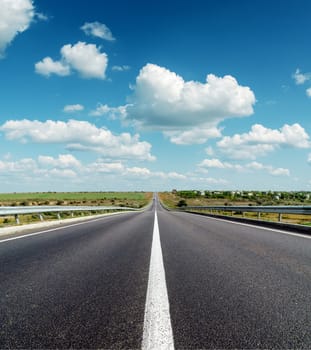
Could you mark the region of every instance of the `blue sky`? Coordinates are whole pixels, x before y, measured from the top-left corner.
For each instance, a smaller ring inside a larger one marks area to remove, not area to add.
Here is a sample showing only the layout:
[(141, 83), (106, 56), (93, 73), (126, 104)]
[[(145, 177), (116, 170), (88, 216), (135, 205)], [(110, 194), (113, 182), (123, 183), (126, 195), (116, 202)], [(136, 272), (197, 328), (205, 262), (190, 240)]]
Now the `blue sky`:
[(112, 1), (90, 0), (0, 0), (0, 192), (24, 191), (161, 190), (181, 189), (228, 190), (311, 190), (311, 71), (310, 28), (311, 2), (307, 0), (226, 0), (158, 1), (118, 0)]

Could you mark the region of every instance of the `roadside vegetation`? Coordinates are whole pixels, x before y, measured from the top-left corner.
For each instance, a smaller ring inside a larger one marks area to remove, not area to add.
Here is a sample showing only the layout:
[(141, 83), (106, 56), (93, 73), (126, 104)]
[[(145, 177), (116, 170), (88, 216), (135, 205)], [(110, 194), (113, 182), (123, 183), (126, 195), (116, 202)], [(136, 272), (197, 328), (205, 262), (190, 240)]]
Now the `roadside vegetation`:
[(181, 205), (181, 200), (184, 205), (193, 206), (218, 205), (223, 206), (230, 205), (234, 206), (245, 205), (261, 205), (265, 206), (270, 205), (311, 205), (311, 192), (295, 192), (253, 191), (196, 191), (198, 190), (180, 191), (174, 190), (170, 192), (162, 192), (158, 194), (162, 202), (169, 207), (176, 208)]
[[(311, 192), (300, 191), (295, 192), (253, 191), (199, 191), (195, 190), (185, 191), (180, 191), (174, 190), (171, 192), (163, 192), (158, 194), (163, 204), (169, 208), (185, 208), (188, 206), (267, 206), (271, 205), (275, 206), (280, 205), (298, 205), (311, 206)], [(282, 216), (282, 222), (309, 225), (311, 226), (311, 216), (307, 215), (287, 214)], [(280, 220), (277, 214), (269, 213), (261, 213), (260, 220), (274, 221)], [(245, 214), (233, 212), (233, 215), (237, 217), (242, 216), (249, 218), (258, 219), (257, 213), (245, 213)], [(219, 212), (216, 214), (225, 215), (232, 215), (230, 212)]]
[(127, 206), (136, 208), (140, 208), (146, 205), (152, 199), (152, 193), (144, 192), (36, 192), (34, 193), (4, 193), (0, 194), (0, 206), (20, 206), (43, 205), (65, 205), (108, 206), (112, 205), (119, 206)]
[[(68, 206), (115, 206), (136, 208), (138, 209), (147, 205), (152, 199), (154, 193), (148, 192), (36, 192), (34, 193), (0, 193), (0, 206), (30, 206), (53, 205)], [(45, 213), (41, 216), (36, 214), (26, 215), (20, 215), (20, 223), (23, 224), (36, 222), (42, 219), (47, 220), (53, 220), (58, 219), (57, 213)], [(0, 217), (0, 227), (17, 224), (15, 218), (11, 216)], [(74, 212), (75, 217), (93, 214), (101, 214), (105, 211), (96, 212), (94, 209), (94, 212)], [(60, 214), (62, 218), (69, 218), (73, 214), (64, 212)]]

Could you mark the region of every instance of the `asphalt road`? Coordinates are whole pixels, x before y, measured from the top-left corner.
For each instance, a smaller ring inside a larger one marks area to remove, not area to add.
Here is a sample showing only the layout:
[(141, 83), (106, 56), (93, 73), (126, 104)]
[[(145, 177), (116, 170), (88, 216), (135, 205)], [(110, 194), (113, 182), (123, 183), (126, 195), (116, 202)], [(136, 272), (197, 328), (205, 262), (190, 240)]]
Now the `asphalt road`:
[(150, 210), (142, 213), (132, 213), (109, 217), (63, 229), (0, 244), (0, 348), (140, 348), (144, 316), (144, 310), (148, 278), (148, 271), (152, 236), (153, 212)]
[[(167, 212), (156, 204), (174, 343), (176, 349), (282, 349), (311, 348), (311, 239), (185, 213)], [(141, 347), (155, 208), (154, 206), (143, 212), (123, 214), (52, 231), (38, 235), (0, 243), (0, 348), (117, 348), (136, 349)]]

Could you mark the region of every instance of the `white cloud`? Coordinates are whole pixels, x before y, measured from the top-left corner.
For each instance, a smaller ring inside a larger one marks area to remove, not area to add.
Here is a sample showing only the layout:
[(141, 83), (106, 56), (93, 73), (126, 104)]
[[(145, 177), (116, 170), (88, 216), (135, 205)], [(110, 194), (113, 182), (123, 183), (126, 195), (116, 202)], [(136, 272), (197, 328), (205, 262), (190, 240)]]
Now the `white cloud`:
[(1, 161), (0, 159), (0, 174), (5, 173), (14, 173), (33, 172), (37, 167), (36, 163), (33, 159), (29, 158), (25, 158), (18, 161)]
[(131, 121), (140, 128), (150, 128), (164, 131), (170, 137), (172, 142), (179, 143), (203, 143), (210, 137), (218, 137), (220, 132), (217, 128), (218, 123), (227, 118), (248, 116), (252, 114), (255, 101), (255, 96), (249, 87), (240, 86), (234, 77), (230, 76), (218, 77), (212, 74), (207, 75), (206, 82), (186, 81), (180, 76), (165, 68), (152, 64), (148, 64), (141, 69), (136, 79), (136, 84), (133, 88), (133, 94), (129, 98), (130, 105), (127, 106), (127, 113), (126, 120)]
[(102, 39), (110, 41), (114, 41), (115, 39), (112, 34), (110, 30), (106, 25), (99, 22), (86, 22), (81, 28), (87, 36), (88, 35), (89, 35), (101, 38)]
[(199, 177), (195, 176), (193, 177), (189, 177), (189, 179), (188, 180), (194, 184), (196, 186), (200, 183), (203, 185), (207, 184), (210, 185), (218, 185), (225, 186), (229, 184), (228, 180), (220, 178), (204, 177)]
[(169, 172), (167, 175), (167, 176), (169, 179), (180, 180), (185, 180), (188, 178), (185, 175), (177, 173), (178, 172)]
[(139, 140), (139, 134), (133, 135), (127, 133), (123, 133), (116, 135), (106, 128), (99, 128), (92, 124), (86, 121), (69, 120), (68, 122), (48, 120), (44, 122), (35, 120), (33, 121), (25, 119), (23, 120), (11, 120), (6, 122), (0, 127), (0, 131), (4, 132), (8, 140), (17, 140), (21, 142), (50, 143), (54, 143), (67, 144), (67, 150), (93, 151), (109, 157), (116, 157), (143, 160), (153, 160), (156, 158), (150, 154), (151, 149), (151, 145), (147, 142)]
[(130, 68), (131, 67), (127, 65), (123, 65), (121, 66), (116, 65), (111, 68), (114, 72), (115, 71), (120, 72), (129, 70)]
[(308, 156), (308, 163), (310, 163), (311, 165), (311, 152)]
[(249, 168), (255, 170), (262, 170), (264, 168), (263, 164), (255, 161), (247, 164), (247, 168)]
[(168, 137), (169, 137), (171, 142), (177, 144), (201, 144), (205, 143), (207, 139), (221, 137), (221, 133), (220, 130), (215, 127), (206, 128), (202, 127), (202, 128), (197, 127), (186, 131), (164, 131), (164, 135)]
[(106, 53), (101, 53), (97, 46), (93, 44), (87, 44), (83, 42), (78, 42), (77, 44), (73, 45), (68, 44), (63, 46), (61, 50), (61, 54), (64, 59), (71, 67), (79, 72), (82, 77), (87, 78), (96, 78), (105, 79), (105, 73), (107, 66), (108, 62), (108, 58)]
[(281, 168), (274, 168), (273, 166), (269, 165), (264, 165), (258, 162), (251, 162), (246, 165), (246, 168), (256, 170), (262, 170), (267, 171), (270, 175), (277, 176), (290, 176), (290, 172), (289, 169)]
[(184, 175), (176, 172), (163, 172), (159, 171), (153, 172), (148, 169), (149, 168), (134, 167), (130, 167), (132, 168), (127, 168), (126, 171), (125, 175), (130, 175), (136, 177), (150, 178), (166, 180), (185, 180), (188, 178)]
[(99, 103), (96, 108), (96, 109), (90, 112), (90, 116), (102, 116), (106, 115), (110, 117), (111, 119), (115, 119), (119, 118), (120, 119), (124, 119), (126, 116), (126, 110), (127, 106), (111, 107), (110, 107), (106, 104), (103, 105)]
[(75, 178), (77, 177), (77, 173), (71, 169), (55, 169), (55, 168), (53, 169), (48, 171), (48, 170), (43, 171), (42, 173), (51, 178), (53, 177), (66, 178)]
[(35, 15), (35, 10), (33, 5), (33, 1), (29, 0), (0, 0), (0, 58), (3, 57), (6, 48), (14, 39), (18, 34), (23, 32), (28, 29)]
[(290, 172), (289, 169), (281, 168), (275, 168), (277, 169), (272, 168), (268, 168), (268, 171), (271, 175), (276, 176), (290, 176)]
[(55, 61), (51, 58), (47, 57), (35, 64), (35, 69), (36, 73), (46, 76), (50, 76), (52, 73), (60, 76), (66, 76), (70, 74), (72, 69), (76, 71), (84, 78), (90, 78), (105, 79), (105, 74), (108, 63), (108, 57), (106, 53), (100, 52), (100, 48), (93, 44), (87, 44), (84, 42), (79, 42), (74, 45), (68, 44), (63, 46), (61, 50), (61, 61)]
[(77, 168), (81, 166), (81, 164), (73, 155), (69, 154), (61, 154), (56, 158), (49, 156), (39, 156), (38, 159), (38, 163), (41, 165), (50, 166), (48, 167), (65, 168)]
[(203, 169), (207, 168), (228, 169), (239, 171), (252, 170), (256, 171), (260, 171), (262, 170), (267, 172), (271, 175), (276, 176), (289, 176), (290, 174), (289, 170), (284, 168), (274, 168), (273, 166), (269, 165), (265, 165), (261, 163), (255, 161), (244, 165), (238, 164), (234, 164), (227, 162), (223, 162), (218, 159), (204, 159), (200, 164), (199, 162), (198, 167)]
[(47, 57), (40, 61), (35, 64), (35, 72), (44, 76), (48, 77), (53, 74), (61, 76), (66, 76), (70, 75), (71, 71), (69, 65), (68, 66), (65, 62), (57, 61), (53, 61), (53, 59), (49, 57)]
[(307, 96), (311, 98), (311, 88), (308, 88), (306, 91)]
[(291, 125), (286, 124), (278, 130), (276, 129), (270, 129), (258, 124), (253, 125), (251, 129), (248, 133), (236, 134), (233, 136), (224, 136), (217, 144), (221, 151), (232, 158), (239, 159), (255, 159), (260, 156), (263, 156), (279, 147), (307, 148), (311, 147), (310, 137), (303, 128), (297, 123)]
[(124, 171), (124, 166), (120, 161), (116, 162), (105, 162), (98, 160), (86, 168), (87, 172), (92, 173), (120, 173)]
[(140, 177), (142, 176), (144, 177), (148, 176), (147, 177), (151, 176), (151, 171), (149, 169), (145, 168), (135, 167), (131, 167), (133, 168), (127, 168), (127, 173), (133, 175)]
[(80, 104), (75, 104), (73, 105), (66, 105), (63, 110), (66, 113), (72, 113), (82, 111), (84, 110), (84, 106)]
[(222, 169), (226, 167), (224, 163), (223, 163), (218, 159), (204, 159), (199, 165), (200, 167), (215, 168), (220, 168)]
[(218, 159), (214, 158), (215, 159), (205, 159), (200, 163), (198, 165), (199, 167), (204, 168), (209, 168), (228, 169), (232, 169), (241, 170), (243, 166), (239, 165), (233, 164), (227, 162), (223, 162)]
[(302, 85), (303, 84), (311, 79), (311, 73), (301, 73), (300, 68), (299, 70), (298, 67), (293, 75), (293, 79), (294, 79), (296, 84), (298, 85)]

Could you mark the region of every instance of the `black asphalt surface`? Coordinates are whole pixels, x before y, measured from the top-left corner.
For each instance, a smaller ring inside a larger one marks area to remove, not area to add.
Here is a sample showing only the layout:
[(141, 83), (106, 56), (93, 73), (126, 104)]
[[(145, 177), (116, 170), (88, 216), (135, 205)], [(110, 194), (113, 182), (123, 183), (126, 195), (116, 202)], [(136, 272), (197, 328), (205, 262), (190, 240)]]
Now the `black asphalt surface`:
[[(181, 349), (311, 349), (311, 240), (306, 238), (185, 213), (169, 212), (157, 205), (159, 226), (175, 347)], [(141, 346), (154, 217), (154, 206), (143, 212), (123, 214), (8, 242), (0, 243), (0, 348), (32, 348), (137, 349)]]
[(150, 210), (145, 212), (108, 217), (95, 221), (39, 235), (0, 244), (0, 348), (50, 348), (140, 348), (142, 334), (147, 286), (154, 213)]
[(311, 349), (311, 240), (248, 226), (221, 221), (191, 214), (166, 212), (162, 209), (158, 211), (158, 218), (170, 308), (171, 319), (176, 349)]

